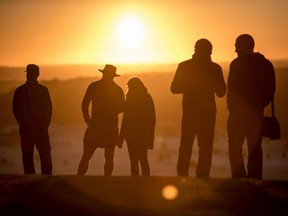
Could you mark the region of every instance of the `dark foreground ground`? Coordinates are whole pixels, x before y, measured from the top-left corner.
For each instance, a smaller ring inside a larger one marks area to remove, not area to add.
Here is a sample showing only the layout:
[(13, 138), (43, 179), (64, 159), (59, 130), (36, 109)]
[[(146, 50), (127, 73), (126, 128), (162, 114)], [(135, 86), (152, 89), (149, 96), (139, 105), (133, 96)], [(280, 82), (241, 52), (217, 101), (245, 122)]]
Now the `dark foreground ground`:
[(27, 215), (31, 216), (38, 215), (61, 215), (65, 216), (108, 215), (198, 215), (235, 215), (240, 216), (253, 215), (257, 216), (268, 215), (279, 216), (284, 215), (288, 215), (288, 181), (271, 181), (216, 179), (203, 179), (172, 177), (124, 177), (120, 176), (112, 177), (88, 176), (83, 177), (73, 176), (7, 175), (0, 175), (0, 216), (13, 215)]

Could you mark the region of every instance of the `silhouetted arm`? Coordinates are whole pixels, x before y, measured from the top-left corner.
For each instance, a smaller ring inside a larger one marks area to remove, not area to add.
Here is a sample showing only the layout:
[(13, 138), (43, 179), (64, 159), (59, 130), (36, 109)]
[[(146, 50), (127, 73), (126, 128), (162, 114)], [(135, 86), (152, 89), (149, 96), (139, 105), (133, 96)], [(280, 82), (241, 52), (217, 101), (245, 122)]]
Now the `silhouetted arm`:
[(147, 148), (152, 150), (154, 146), (154, 135), (155, 131), (156, 119), (155, 106), (152, 98), (151, 95), (148, 95), (147, 100), (147, 110), (146, 129), (147, 135), (146, 139), (147, 144)]
[[(125, 111), (126, 111), (125, 106), (124, 107), (124, 112), (121, 124), (119, 136), (118, 147), (121, 148), (122, 148), (124, 140), (127, 136), (127, 115)], [(126, 106), (126, 103), (125, 104)]]
[(119, 103), (118, 101), (119, 105), (119, 113), (120, 113), (124, 112), (125, 102), (125, 96), (123, 91), (122, 88), (120, 92), (119, 90)]
[(223, 72), (221, 67), (218, 64), (217, 69), (215, 90), (215, 94), (218, 96), (216, 97), (224, 97), (226, 93), (227, 90), (225, 81), (224, 80)]
[(266, 103), (264, 101), (264, 106), (267, 106), (271, 101), (274, 97), (274, 96), (276, 89), (275, 72), (273, 65), (270, 61), (267, 60), (267, 73), (268, 79), (267, 77), (268, 82), (266, 86), (265, 87), (265, 88), (268, 92), (268, 98), (269, 98)]
[(50, 95), (48, 88), (45, 87), (45, 92), (44, 90), (45, 97), (44, 95), (45, 101), (44, 99), (45, 106), (44, 104), (45, 110), (45, 117), (47, 121), (46, 124), (47, 122), (47, 126), (49, 126), (51, 121), (52, 115), (52, 109), (53, 111), (52, 103)]
[(229, 70), (227, 82), (227, 108), (230, 110), (232, 107), (237, 106), (239, 106), (236, 104), (235, 106), (235, 101), (237, 101), (237, 94), (234, 92), (237, 92), (237, 89), (239, 89), (238, 85), (239, 81), (239, 78), (237, 83), (237, 79), (237, 73), (236, 75), (237, 68), (234, 60), (230, 65), (229, 68)]
[(13, 100), (13, 105), (12, 103), (13, 109), (13, 113), (15, 118), (19, 125), (20, 123), (19, 108), (19, 92), (17, 88), (14, 93)]
[(92, 99), (92, 89), (91, 85), (90, 85), (87, 90), (82, 101), (82, 111), (83, 117), (86, 123), (88, 124), (90, 121), (89, 109), (89, 105)]
[(182, 71), (183, 69), (182, 64), (179, 64), (177, 69), (173, 80), (170, 88), (171, 92), (175, 94), (179, 93), (183, 93), (183, 78)]

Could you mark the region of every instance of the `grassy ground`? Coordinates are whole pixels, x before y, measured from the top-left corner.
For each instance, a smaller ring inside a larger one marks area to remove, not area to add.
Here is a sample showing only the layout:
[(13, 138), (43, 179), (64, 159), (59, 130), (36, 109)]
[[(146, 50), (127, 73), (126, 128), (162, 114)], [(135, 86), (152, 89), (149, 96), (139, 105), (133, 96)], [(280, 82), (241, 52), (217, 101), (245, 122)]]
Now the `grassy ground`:
[(183, 178), (177, 177), (136, 177), (116, 176), (112, 177), (90, 176), (81, 177), (75, 176), (52, 176), (30, 175), (0, 175), (0, 216), (13, 215), (67, 215), (71, 216), (102, 215), (217, 215), (234, 215), (238, 216), (257, 215), (271, 215), (275, 216), (288, 215), (288, 181), (252, 180), (210, 179)]

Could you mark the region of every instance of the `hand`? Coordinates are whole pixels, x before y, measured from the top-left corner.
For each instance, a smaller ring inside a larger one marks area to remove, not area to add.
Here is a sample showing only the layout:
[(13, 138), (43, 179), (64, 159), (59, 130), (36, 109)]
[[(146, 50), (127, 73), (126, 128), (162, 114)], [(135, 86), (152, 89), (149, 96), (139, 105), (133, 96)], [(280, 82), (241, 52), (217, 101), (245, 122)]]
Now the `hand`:
[(154, 145), (154, 141), (152, 140), (148, 141), (147, 140), (146, 145), (147, 149), (153, 150)]
[(85, 121), (88, 126), (92, 126), (93, 124), (92, 120), (90, 119), (86, 119)]

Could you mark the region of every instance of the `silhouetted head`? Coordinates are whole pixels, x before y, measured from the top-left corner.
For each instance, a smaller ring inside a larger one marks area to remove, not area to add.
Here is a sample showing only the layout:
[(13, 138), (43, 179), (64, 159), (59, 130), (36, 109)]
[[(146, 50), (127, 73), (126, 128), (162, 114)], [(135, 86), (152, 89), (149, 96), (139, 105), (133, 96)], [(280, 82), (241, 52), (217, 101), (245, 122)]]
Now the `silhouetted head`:
[(129, 92), (140, 92), (145, 91), (146, 93), (147, 89), (144, 85), (142, 81), (137, 77), (132, 77), (127, 83), (129, 90)]
[(236, 40), (235, 47), (235, 52), (239, 53), (237, 54), (247, 53), (251, 53), (253, 52), (255, 43), (253, 37), (251, 35), (247, 34), (243, 34), (239, 36), (238, 36)]
[(25, 71), (26, 73), (27, 82), (28, 81), (36, 81), (39, 76), (39, 67), (37, 65), (33, 64), (28, 64)]
[(121, 75), (117, 74), (116, 73), (116, 69), (118, 69), (114, 66), (109, 64), (106, 64), (104, 68), (105, 69), (99, 69), (99, 71), (103, 73), (103, 78), (111, 78), (113, 79), (114, 77), (118, 77)]
[(212, 45), (210, 41), (206, 39), (203, 39), (203, 38), (199, 40), (195, 43), (194, 49), (195, 47), (195, 53), (210, 55), (212, 54)]

